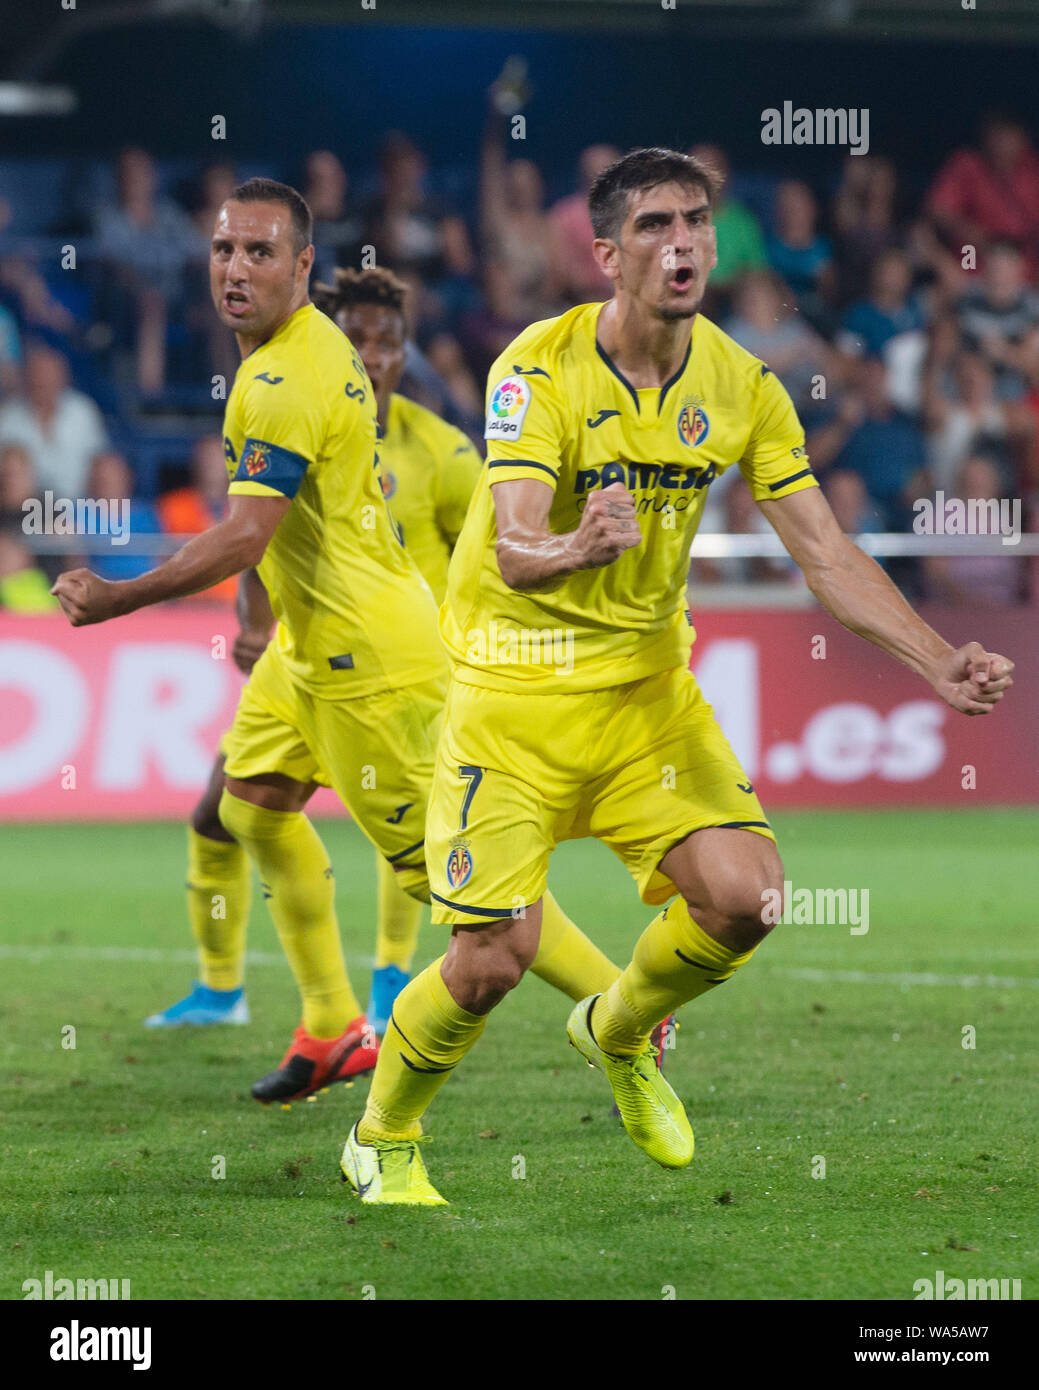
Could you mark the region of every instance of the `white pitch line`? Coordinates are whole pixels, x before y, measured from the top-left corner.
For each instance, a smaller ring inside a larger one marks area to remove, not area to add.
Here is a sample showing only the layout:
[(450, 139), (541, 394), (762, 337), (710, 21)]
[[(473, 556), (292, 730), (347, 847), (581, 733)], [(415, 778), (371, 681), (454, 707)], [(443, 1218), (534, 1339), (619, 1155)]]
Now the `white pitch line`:
[[(0, 945), (0, 959), (22, 960), (32, 964), (56, 960), (72, 960), (155, 963), (196, 963), (198, 958), (197, 952), (189, 949), (171, 949), (125, 946), (94, 947), (20, 944), (22, 945)], [(283, 954), (248, 951), (245, 957), (246, 964), (288, 966)]]
[[(1039, 978), (899, 972), (888, 973), (838, 969), (771, 967), (771, 973), (816, 983), (869, 984), (897, 985), (906, 988), (913, 986), (1016, 988), (1039, 988)], [(0, 959), (22, 960), (28, 963), (62, 960), (193, 964), (198, 960), (195, 950), (121, 946), (101, 947), (21, 944), (15, 945), (0, 944)], [(247, 965), (287, 967), (287, 961), (281, 953), (247, 951), (245, 959)], [(347, 955), (348, 962), (361, 968), (373, 965), (372, 957)]]
[(1039, 988), (1039, 977), (1003, 977), (991, 975), (951, 975), (932, 973), (888, 973), (853, 970), (837, 970), (773, 967), (773, 972), (793, 978), (820, 983), (877, 984), (894, 984), (906, 988), (913, 986), (934, 986), (1012, 988), (1016, 987)]

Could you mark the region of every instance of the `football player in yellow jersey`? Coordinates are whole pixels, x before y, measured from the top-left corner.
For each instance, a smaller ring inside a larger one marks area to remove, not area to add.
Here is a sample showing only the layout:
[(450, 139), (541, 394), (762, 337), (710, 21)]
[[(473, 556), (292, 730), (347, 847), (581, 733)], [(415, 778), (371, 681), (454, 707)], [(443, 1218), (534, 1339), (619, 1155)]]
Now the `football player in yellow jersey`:
[[(337, 269), (334, 287), (314, 286), (314, 302), (336, 322), (356, 348), (371, 379), (377, 406), (378, 444), (383, 489), (406, 548), (429, 585), (438, 605), (446, 592), (448, 564), (482, 466), (482, 459), (467, 436), (426, 408), (396, 393), (404, 368), (406, 329), (404, 306), (406, 286), (387, 270), (374, 267), (361, 271)], [(394, 1000), (408, 980), (421, 919), (421, 903), (400, 888), (392, 867), (377, 853), (378, 921), (375, 960), (366, 1017), (379, 1037), (385, 1033)]]
[[(85, 569), (61, 574), (53, 589), (74, 627), (104, 621), (157, 602), (198, 592), (244, 569), (257, 569), (278, 625), (242, 694), (226, 744), (225, 786), (220, 803), (220, 823), (257, 864), (268, 905), (303, 998), (303, 1020), (280, 1066), (252, 1089), (258, 1100), (290, 1099), (373, 1066), (378, 1045), (347, 978), (335, 914), (332, 869), (317, 832), (302, 812), (318, 781), (330, 783), (409, 893), (428, 901), (423, 829), (447, 671), (431, 592), (409, 557), (382, 494), (372, 384), (352, 343), (309, 301), (308, 280), (313, 258), (310, 209), (294, 188), (256, 178), (237, 188), (220, 208), (211, 244), (210, 287), (220, 318), (235, 334), (243, 358), (225, 412), (225, 449), (230, 477), (228, 516), (155, 569), (133, 581), (107, 582)], [(600, 979), (603, 988), (619, 973), (546, 895), (542, 936), (533, 970), (574, 998), (581, 997), (580, 980)]]
[[(396, 394), (404, 366), (406, 330), (404, 310), (405, 287), (388, 269), (372, 268), (363, 271), (337, 270), (335, 286), (313, 285), (312, 301), (346, 333), (368, 371), (376, 403), (382, 487), (408, 551), (440, 604), (444, 596), (449, 558), (483, 462), (470, 440), (459, 430), (416, 403)], [(191, 817), (187, 886), (189, 914), (199, 949), (199, 979), (187, 996), (145, 1020), (147, 1027), (169, 1027), (249, 1022), (244, 988), (245, 940), (251, 893), (247, 857), (218, 820), (225, 758), (222, 750), (215, 760), (208, 785)], [(376, 851), (377, 913), (375, 960), (366, 1018), (378, 1037), (384, 1034), (394, 999), (407, 982), (421, 922), (422, 902), (400, 888), (394, 868)], [(234, 660), (247, 675), (266, 647), (274, 621), (266, 593), (254, 569), (243, 573), (237, 604), (240, 631), (233, 645)], [(222, 912), (213, 918), (213, 896), (219, 896)]]
[(568, 1038), (589, 1063), (604, 1069), (629, 1136), (663, 1167), (682, 1168), (693, 1158), (693, 1133), (680, 1100), (653, 1064), (650, 1033), (655, 1020), (726, 981), (748, 960), (769, 930), (762, 905), (783, 888), (783, 870), (765, 813), (688, 669), (692, 630), (685, 610), (689, 552), (711, 479), (736, 465), (818, 598), (840, 621), (916, 670), (957, 711), (988, 714), (1011, 683), (1012, 663), (972, 642), (956, 651), (915, 614), (882, 570), (841, 533), (813, 477), (797, 415), (776, 376), (697, 312), (717, 253), (711, 215), (717, 185), (712, 171), (690, 156), (653, 148), (630, 153), (601, 173), (589, 194), (595, 256), (615, 288), (608, 303), (582, 306), (522, 332), (491, 370), (487, 402), (488, 461), (454, 554), (440, 625), (454, 666), (426, 830), (434, 920), (453, 928), (446, 955), (415, 978), (398, 997), (365, 1112), (343, 1148), (341, 1171), (366, 1202), (439, 1204), (418, 1152), (422, 1115), (438, 1089), (481, 1034), (489, 1011), (520, 979), (536, 947), (549, 854), (559, 840), (592, 835), (605, 841), (630, 869), (645, 903), (662, 906), (617, 982), (577, 1004), (568, 1023)]

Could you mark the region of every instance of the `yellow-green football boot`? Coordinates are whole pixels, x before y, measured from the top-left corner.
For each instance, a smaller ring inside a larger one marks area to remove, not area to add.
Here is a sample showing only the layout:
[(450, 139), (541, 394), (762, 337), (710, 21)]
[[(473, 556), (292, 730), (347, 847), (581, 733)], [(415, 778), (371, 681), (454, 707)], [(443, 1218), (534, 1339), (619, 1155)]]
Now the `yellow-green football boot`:
[(680, 1168), (689, 1164), (694, 1154), (694, 1135), (681, 1102), (656, 1065), (657, 1048), (651, 1046), (637, 1056), (615, 1056), (604, 1053), (596, 1042), (589, 1020), (598, 994), (578, 1002), (569, 1017), (567, 1031), (570, 1042), (592, 1066), (604, 1069), (625, 1129), (634, 1142), (659, 1164), (667, 1168)]
[(340, 1163), (342, 1177), (367, 1204), (448, 1205), (446, 1201), (430, 1183), (419, 1149), (420, 1140), (378, 1141), (367, 1144), (358, 1140), (356, 1123), (346, 1143)]

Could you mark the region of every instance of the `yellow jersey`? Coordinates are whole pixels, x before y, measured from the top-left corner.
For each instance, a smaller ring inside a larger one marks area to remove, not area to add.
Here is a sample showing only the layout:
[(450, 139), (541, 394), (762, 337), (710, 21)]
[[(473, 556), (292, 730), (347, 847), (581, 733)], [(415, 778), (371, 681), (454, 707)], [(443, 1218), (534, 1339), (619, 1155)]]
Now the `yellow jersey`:
[(483, 463), (468, 436), (426, 408), (395, 393), (390, 397), (385, 431), (380, 434), (378, 449), (383, 477), (383, 491), (402, 534), (403, 544), (429, 585), (438, 604), (443, 600), (447, 584), (448, 565)]
[[(817, 485), (807, 459), (802, 426), (786, 391), (770, 369), (700, 314), (693, 321), (685, 360), (669, 382), (658, 388), (633, 388), (596, 340), (596, 324), (602, 305), (596, 302), (532, 325), (516, 338), (491, 368), (487, 398), (487, 460), (451, 561), (447, 597), (441, 609), (441, 631), (459, 681), (485, 686), (560, 691), (594, 689), (627, 683), (688, 662), (694, 635), (685, 602), (689, 555), (711, 480), (738, 464), (756, 499), (777, 498)], [(575, 572), (547, 589), (522, 594), (506, 587), (497, 565), (493, 483), (535, 478), (554, 490), (548, 525), (557, 534), (575, 530), (590, 491), (620, 481), (634, 496), (643, 541), (607, 566)]]
[(442, 672), (446, 663), (436, 630), (436, 607), (430, 589), (405, 551), (383, 495), (377, 454), (374, 392), (359, 356), (339, 327), (309, 303), (292, 314), (269, 339), (240, 363), (225, 411), (224, 444), (232, 495), (283, 496), (292, 499), (257, 568), (279, 623), (273, 641), (291, 677), (312, 694), (335, 698), (363, 696), (423, 681)]

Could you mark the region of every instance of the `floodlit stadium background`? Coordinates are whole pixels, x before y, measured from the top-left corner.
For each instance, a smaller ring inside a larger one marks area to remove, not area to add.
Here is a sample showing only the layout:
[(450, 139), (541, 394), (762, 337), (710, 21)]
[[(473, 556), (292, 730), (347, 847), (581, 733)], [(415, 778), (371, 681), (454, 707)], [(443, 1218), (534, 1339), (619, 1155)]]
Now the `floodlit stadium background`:
[[(580, 181), (614, 147), (711, 144), (731, 168), (719, 229), (721, 264), (707, 312), (774, 368), (793, 393), (807, 428), (810, 455), (845, 529), (864, 537), (911, 599), (954, 644), (974, 638), (1015, 658), (1022, 678), (994, 719), (957, 718), (919, 680), (821, 615), (792, 564), (777, 554), (734, 469), (714, 487), (690, 572), (697, 672), (766, 806), (1039, 801), (1039, 764), (1020, 756), (1039, 715), (1034, 634), (1039, 592), (1035, 539), (1039, 477), (1039, 132), (1034, 7), (990, 2), (973, 14), (956, 5), (754, 4), (696, 6), (665, 15), (657, 3), (381, 6), (343, 18), (338, 5), (228, 1), (17, 16), (2, 28), (0, 103), (0, 819), (178, 818), (192, 806), (241, 685), (227, 653), (235, 624), (227, 592), (76, 633), (49, 606), (48, 579), (82, 561), (114, 578), (137, 571), (220, 511), (220, 382), (234, 375), (235, 349), (208, 304), (204, 258), (213, 209), (236, 180), (265, 173), (300, 185), (317, 213), (318, 276), (358, 260), (363, 245), (409, 280), (412, 338), (405, 389), (479, 438), (486, 367), (525, 324), (606, 292), (588, 267)], [(1023, 539), (973, 554), (912, 532), (913, 501), (936, 493), (1019, 504)], [(26, 533), (24, 501), (49, 490), (58, 498), (133, 496), (130, 545)], [(793, 106), (869, 109), (869, 152), (761, 143), (763, 110)], [(509, 60), (501, 108), (525, 116), (525, 139), (513, 139), (508, 115), (492, 116), (487, 92)], [(977, 244), (977, 269), (962, 270), (963, 245)]]

